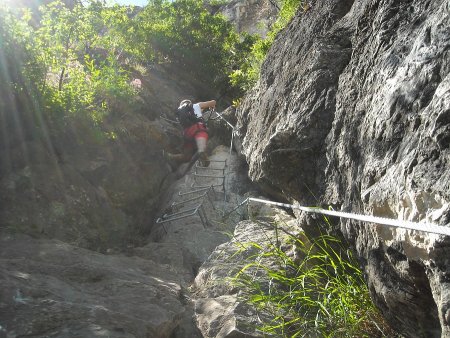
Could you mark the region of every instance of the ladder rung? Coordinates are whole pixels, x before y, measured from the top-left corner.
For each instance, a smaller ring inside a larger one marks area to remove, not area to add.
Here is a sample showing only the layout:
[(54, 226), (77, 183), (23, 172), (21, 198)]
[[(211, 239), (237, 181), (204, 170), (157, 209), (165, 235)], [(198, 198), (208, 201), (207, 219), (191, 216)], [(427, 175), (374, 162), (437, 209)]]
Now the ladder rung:
[(216, 178), (220, 179), (219, 178), (221, 179), (226, 177), (225, 176), (221, 176), (207, 175), (194, 173), (193, 175), (197, 177), (203, 177)]
[(222, 186), (224, 184), (214, 184), (216, 185), (201, 186), (197, 186), (193, 188), (200, 188), (198, 189), (192, 190), (184, 192), (181, 192), (181, 191), (177, 194), (180, 196), (189, 195), (187, 194), (192, 194), (204, 191), (204, 190), (211, 189), (214, 187)]
[(228, 161), (226, 160), (215, 160), (209, 159), (209, 162), (211, 162), (224, 163)]
[(196, 163), (196, 168), (207, 170), (219, 170), (223, 171), (227, 168), (226, 167), (222, 168), (216, 168), (206, 167), (200, 166), (197, 164)]
[[(212, 186), (213, 187), (220, 187), (224, 188), (224, 183), (214, 184), (216, 185), (200, 186), (194, 186), (195, 182), (193, 182), (191, 186), (191, 187), (200, 188), (206, 188), (204, 189), (208, 188)], [(215, 192), (222, 192), (220, 191), (216, 191), (215, 189)]]
[[(202, 204), (201, 202), (199, 205), (194, 208), (190, 209), (184, 210), (183, 211), (171, 214), (165, 214), (160, 218), (157, 219), (156, 222), (158, 224), (164, 223), (176, 220), (181, 219), (192, 216), (196, 213), (197, 213)], [(172, 216), (177, 216), (175, 217)]]
[(205, 197), (207, 194), (207, 192), (202, 193), (204, 194), (194, 197), (185, 200), (179, 201), (174, 201), (171, 205), (172, 207), (183, 204)]

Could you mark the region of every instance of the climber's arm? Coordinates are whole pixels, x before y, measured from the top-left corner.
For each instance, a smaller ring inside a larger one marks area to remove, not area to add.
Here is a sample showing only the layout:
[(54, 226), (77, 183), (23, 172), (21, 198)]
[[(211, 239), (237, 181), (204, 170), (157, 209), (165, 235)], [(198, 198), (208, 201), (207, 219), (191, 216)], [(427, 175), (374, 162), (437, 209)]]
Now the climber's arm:
[(216, 104), (216, 101), (214, 100), (209, 100), (211, 101), (202, 102), (198, 102), (199, 105), (202, 110), (205, 109), (210, 108), (214, 108)]

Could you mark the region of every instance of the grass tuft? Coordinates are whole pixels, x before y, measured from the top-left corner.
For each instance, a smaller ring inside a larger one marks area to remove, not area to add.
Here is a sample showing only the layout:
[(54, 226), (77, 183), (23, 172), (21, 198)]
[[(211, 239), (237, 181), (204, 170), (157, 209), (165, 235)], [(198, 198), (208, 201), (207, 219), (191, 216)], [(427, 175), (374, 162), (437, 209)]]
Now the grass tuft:
[(240, 294), (243, 300), (262, 314), (259, 318), (265, 318), (258, 330), (267, 335), (281, 337), (378, 337), (395, 336), (386, 324), (371, 300), (363, 275), (351, 251), (339, 240), (329, 235), (323, 235), (311, 242), (304, 236), (304, 232), (296, 235), (288, 234), (289, 245), (280, 246), (272, 243), (264, 246), (254, 242), (238, 243), (241, 248), (247, 250), (251, 248), (253, 253), (231, 280), (232, 284), (241, 290)]

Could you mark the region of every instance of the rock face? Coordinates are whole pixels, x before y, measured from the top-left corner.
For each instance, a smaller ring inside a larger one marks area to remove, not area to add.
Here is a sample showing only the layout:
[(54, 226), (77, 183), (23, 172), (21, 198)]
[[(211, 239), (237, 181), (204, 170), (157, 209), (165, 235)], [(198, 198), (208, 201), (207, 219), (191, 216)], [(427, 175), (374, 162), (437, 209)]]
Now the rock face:
[[(282, 211), (263, 206), (252, 206), (249, 212), (252, 216), (252, 220), (246, 220), (237, 224), (232, 239), (228, 242), (218, 246), (201, 267), (194, 283), (195, 297), (195, 312), (198, 326), (205, 338), (221, 338), (240, 337), (245, 338), (266, 336), (258, 329), (261, 324), (261, 317), (268, 321), (273, 320), (273, 316), (242, 301), (245, 296), (238, 286), (234, 285), (231, 281), (250, 261), (254, 261), (257, 250), (253, 246), (249, 245), (249, 241), (268, 248), (276, 238), (286, 247), (286, 234), (279, 229), (277, 234), (274, 225), (275, 221), (284, 230), (294, 234), (300, 229), (295, 219)], [(271, 281), (268, 276), (263, 276), (261, 288), (267, 287)], [(260, 263), (270, 266), (274, 262), (269, 259), (258, 257)]]
[(220, 12), (230, 21), (234, 24), (238, 32), (245, 32), (262, 36), (266, 35), (270, 26), (276, 18), (278, 8), (274, 6), (274, 3), (269, 0), (233, 0), (226, 5), (220, 8)]
[[(155, 224), (146, 245), (129, 249), (122, 253), (111, 250), (101, 253), (79, 247), (54, 239), (38, 238), (0, 230), (0, 337), (17, 337), (26, 335), (37, 337), (103, 337), (200, 338), (205, 334), (195, 326), (195, 315), (188, 287), (194, 279), (200, 266), (217, 247), (228, 240), (236, 222), (242, 218), (237, 212), (223, 220), (223, 213), (245, 198), (238, 193), (252, 183), (238, 172), (241, 165), (235, 153), (230, 155), (228, 147), (216, 147), (210, 160), (227, 160), (225, 184), (227, 199), (224, 199), (222, 187), (216, 187), (217, 191), (204, 199), (203, 209), (206, 222), (202, 222), (199, 214), (162, 224)], [(217, 184), (217, 178), (201, 177), (195, 178), (191, 173), (177, 181), (166, 193), (167, 200), (161, 202), (162, 209), (157, 212), (157, 216), (176, 211), (172, 204), (200, 194), (179, 196), (179, 192), (196, 190), (196, 185)], [(186, 203), (179, 211), (200, 202), (201, 198)], [(204, 175), (212, 175), (212, 167), (218, 163), (212, 163), (209, 169), (202, 169)]]
[(107, 118), (101, 130), (94, 131), (92, 126), (68, 119), (66, 126), (57, 128), (43, 117), (39, 120), (19, 108), (15, 111), (13, 103), (0, 107), (0, 115), (5, 126), (0, 132), (3, 141), (0, 145), (0, 227), (34, 236), (59, 239), (71, 244), (104, 252), (109, 248), (119, 248), (139, 241), (141, 236), (149, 233), (162, 194), (170, 181), (169, 170), (162, 156), (162, 148), (171, 150), (182, 143), (180, 129), (160, 118), (160, 114), (169, 116), (183, 97), (196, 97), (197, 89), (183, 81), (176, 81), (170, 77), (171, 71), (163, 68), (155, 69), (142, 78), (142, 91), (132, 107), (118, 102), (116, 110), (121, 113)]
[(171, 267), (135, 257), (115, 256), (106, 255), (75, 247), (59, 241), (42, 239), (37, 240), (24, 235), (2, 235), (0, 242), (0, 279), (2, 286), (0, 293), (0, 337), (16, 337), (30, 335), (38, 337), (170, 337), (184, 315), (184, 301), (177, 275)]
[[(158, 198), (160, 182), (164, 179), (166, 168), (162, 162), (154, 161), (151, 156), (162, 156), (156, 146), (152, 149), (149, 142), (145, 147), (132, 147), (133, 142), (111, 141), (101, 145), (86, 136), (80, 145), (69, 147), (64, 141), (55, 146), (63, 150), (58, 155), (54, 152), (56, 148), (48, 147), (37, 141), (24, 142), (11, 149), (11, 154), (16, 157), (12, 162), (13, 170), (5, 172), (0, 181), (1, 218), (0, 227), (41, 237), (57, 238), (72, 244), (101, 251), (113, 247), (122, 246), (129, 240), (132, 233), (142, 231), (145, 225), (143, 221), (144, 215), (138, 212), (138, 208), (147, 204), (149, 217), (154, 211), (156, 204), (152, 199)], [(153, 124), (147, 121), (148, 127)], [(136, 208), (133, 213), (132, 206)]]
[[(307, 12), (299, 12), (292, 22), (277, 38), (264, 65), (259, 83), (247, 96), (237, 113), (240, 138), (252, 179), (271, 187), (287, 198), (308, 205), (333, 205), (336, 209), (415, 221), (430, 221), (444, 225), (450, 222), (450, 74), (450, 6), (448, 1), (348, 1), (318, 0)], [(391, 228), (341, 220), (335, 223), (355, 247), (362, 261), (373, 298), (391, 325), (407, 337), (450, 337), (450, 262), (450, 238), (423, 232)]]

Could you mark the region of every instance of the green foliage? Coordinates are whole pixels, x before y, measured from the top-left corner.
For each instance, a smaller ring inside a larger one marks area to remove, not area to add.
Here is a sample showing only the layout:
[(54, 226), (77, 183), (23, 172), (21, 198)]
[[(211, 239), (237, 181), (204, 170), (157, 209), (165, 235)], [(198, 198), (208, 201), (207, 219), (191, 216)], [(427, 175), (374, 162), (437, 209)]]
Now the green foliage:
[(129, 98), (132, 94), (131, 88), (127, 85), (128, 78), (118, 61), (118, 55), (122, 52), (123, 40), (117, 32), (120, 26), (128, 21), (122, 9), (117, 6), (113, 8), (107, 8), (98, 2), (92, 2), (90, 6), (75, 5), (74, 9), (69, 9), (60, 2), (56, 1), (43, 8), (43, 19), (40, 27), (36, 32), (36, 42), (41, 49), (40, 61), (47, 66), (47, 73), (42, 90), (50, 105), (61, 109), (68, 115), (88, 114), (96, 124), (101, 120), (114, 100)]
[[(133, 91), (129, 84), (128, 74), (120, 67), (120, 55), (126, 51), (125, 44), (126, 34), (121, 32), (128, 32), (131, 26), (125, 8), (117, 6), (113, 7), (105, 7), (103, 2), (95, 1), (78, 3), (71, 9), (58, 0), (40, 8), (41, 19), (38, 25), (31, 21), (31, 14), (27, 11), (15, 13), (4, 9), (0, 18), (4, 35), (10, 37), (2, 41), (9, 46), (20, 46), (23, 52), (20, 58), (11, 48), (2, 49), (2, 59), (6, 59), (4, 54), (16, 55), (16, 60), (9, 58), (8, 65), (15, 65), (21, 80), (14, 79), (8, 84), (18, 97), (23, 93), (27, 93), (34, 98), (35, 105), (34, 109), (40, 111), (45, 117), (56, 123), (78, 118), (91, 121), (92, 125), (98, 125), (106, 114), (112, 111), (117, 101), (132, 99)], [(11, 73), (6, 66), (1, 72), (4, 76)]]
[(208, 5), (213, 7), (218, 8), (221, 6), (223, 6), (228, 4), (232, 1), (230, 0), (210, 0), (206, 3), (208, 3)]
[(0, 7), (0, 75), (3, 83), (2, 89), (22, 89), (25, 84), (26, 79), (23, 75), (23, 70), (27, 68), (30, 63), (35, 67), (28, 67), (28, 73), (33, 75), (28, 80), (29, 83), (33, 83), (35, 78), (41, 75), (44, 71), (43, 67), (32, 62), (35, 57), (34, 49), (27, 43), (32, 35), (32, 28), (26, 23), (30, 18), (30, 14), (27, 10), (23, 15), (23, 20), (18, 20), (17, 16), (3, 7)]
[[(25, 133), (32, 136), (40, 120), (34, 118), (32, 111), (38, 107), (42, 106), (38, 92), (38, 84), (36, 79), (40, 78), (45, 71), (44, 67), (34, 61), (36, 58), (36, 50), (27, 43), (32, 35), (32, 28), (28, 25), (28, 21), (31, 16), (27, 10), (23, 15), (23, 20), (18, 20), (17, 14), (7, 10), (5, 7), (0, 7), (0, 79), (1, 83), (0, 90), (0, 118), (3, 126), (1, 136), (4, 141), (0, 146), (0, 150), (4, 147), (8, 147), (8, 139), (14, 139), (14, 135), (19, 135)], [(7, 138), (4, 133), (11, 134)], [(23, 114), (19, 114), (18, 110), (23, 111)]]
[(137, 27), (139, 27), (139, 42), (153, 62), (171, 62), (190, 72), (194, 80), (201, 81), (207, 81), (218, 86), (228, 86), (228, 80), (227, 76), (239, 61), (235, 61), (244, 54), (243, 50), (248, 44), (248, 39), (241, 40), (230, 23), (221, 14), (211, 15), (204, 6), (203, 1), (199, 0), (179, 0), (172, 2), (161, 0), (151, 0), (137, 18)]
[[(275, 27), (266, 39), (244, 34), (238, 35), (231, 24), (221, 14), (212, 15), (206, 8), (202, 0), (150, 0), (148, 5), (136, 15), (130, 8), (116, 5), (107, 7), (104, 1), (94, 0), (76, 2), (72, 9), (60, 1), (56, 0), (40, 8), (40, 17), (27, 11), (13, 11), (1, 7), (0, 22), (2, 69), (2, 77), (16, 95), (31, 98), (32, 106), (54, 121), (66, 121), (75, 118), (90, 120), (93, 125), (98, 125), (106, 115), (119, 109), (119, 102), (132, 100), (134, 93), (129, 84), (129, 74), (124, 70), (141, 65), (170, 62), (182, 70), (189, 72), (192, 81), (202, 82), (233, 97), (238, 97), (258, 79), (260, 65), (276, 34)], [(285, 1), (281, 13), (292, 12), (298, 0)], [(277, 22), (278, 31), (283, 24)], [(41, 17), (38, 23), (32, 20)], [(284, 14), (279, 18), (289, 17)]]
[[(201, 0), (180, 0), (172, 2), (167, 0), (153, 0), (138, 14), (130, 12), (131, 8), (115, 5), (108, 8), (103, 1), (93, 0), (76, 2), (73, 8), (69, 8), (59, 0), (40, 8), (40, 23), (32, 20), (38, 16), (27, 11), (13, 13), (5, 9), (1, 18), (3, 42), (11, 47), (2, 49), (3, 54), (11, 54), (7, 65), (1, 73), (6, 74), (12, 63), (17, 71), (15, 75), (9, 74), (11, 85), (19, 96), (26, 93), (33, 98), (33, 105), (54, 121), (65, 121), (69, 118), (80, 118), (90, 120), (95, 126), (109, 113), (117, 109), (119, 101), (130, 101), (134, 94), (129, 85), (129, 76), (124, 69), (157, 63), (171, 62), (184, 72), (189, 72), (192, 81), (202, 82), (232, 96), (239, 96), (230, 85), (229, 74), (235, 70), (240, 69), (257, 38), (247, 35), (238, 35), (231, 24), (222, 16), (210, 14)], [(21, 50), (23, 55), (15, 61), (15, 50)]]
[(265, 38), (256, 38), (246, 59), (239, 68), (230, 73), (230, 82), (235, 86), (240, 88), (245, 91), (250, 89), (255, 84), (259, 77), (261, 66), (276, 36), (291, 20), (299, 8), (307, 10), (304, 4), (304, 0), (281, 0), (280, 9), (276, 22), (271, 27)]
[(368, 337), (385, 334), (380, 330), (387, 328), (371, 301), (362, 273), (351, 252), (343, 247), (340, 241), (330, 236), (323, 236), (310, 243), (303, 235), (298, 236), (288, 235), (296, 251), (295, 255), (289, 254), (274, 244), (267, 247), (254, 243), (239, 243), (244, 248), (251, 246), (256, 253), (249, 258), (247, 263), (234, 277), (233, 282), (241, 290), (243, 299), (263, 314), (260, 318), (273, 318), (263, 323), (259, 329), (266, 334), (282, 337)]

